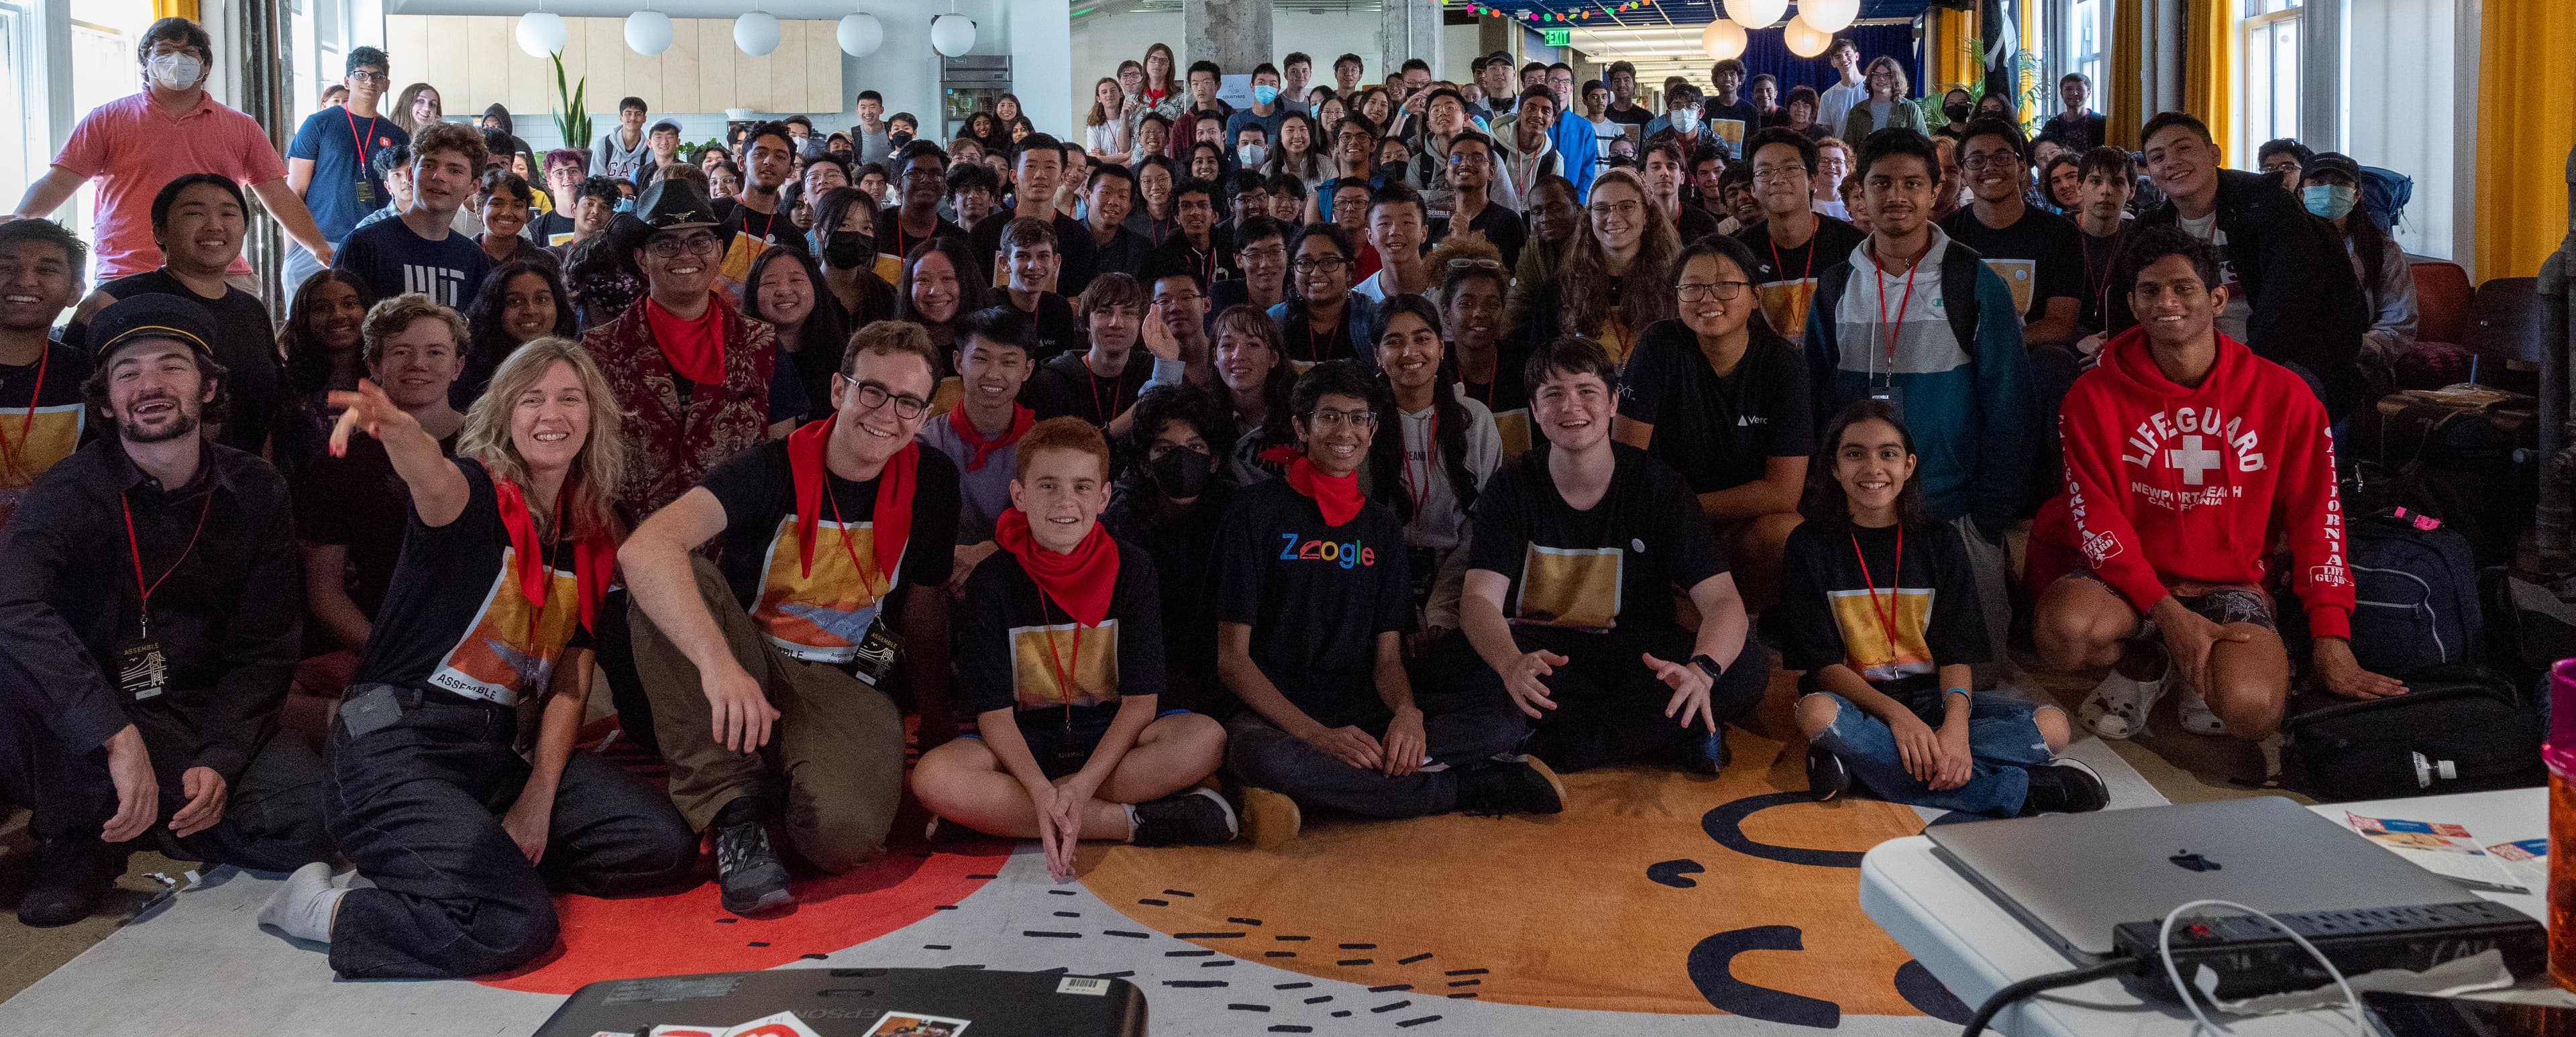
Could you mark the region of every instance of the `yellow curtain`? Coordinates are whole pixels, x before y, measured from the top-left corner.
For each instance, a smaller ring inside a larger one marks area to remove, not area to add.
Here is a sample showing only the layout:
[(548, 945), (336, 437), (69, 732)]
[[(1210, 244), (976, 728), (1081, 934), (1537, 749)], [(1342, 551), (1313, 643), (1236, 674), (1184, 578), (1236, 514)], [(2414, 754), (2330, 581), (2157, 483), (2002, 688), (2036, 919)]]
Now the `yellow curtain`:
[[(2019, 6), (2018, 46), (2023, 53), (2035, 55), (2040, 52), (2037, 4), (2026, 3)], [(2015, 108), (2019, 109), (2023, 95), (2029, 94), (2037, 82), (2040, 72), (2037, 65), (2018, 70), (2016, 77)], [(2037, 111), (2047, 105), (2044, 99), (2028, 111), (2021, 112), (2028, 125), (2035, 126), (2037, 122)]]
[(199, 0), (152, 0), (151, 6), (153, 18), (180, 17), (195, 21), (202, 21)]
[(2576, 54), (2576, 19), (2570, 19), (2563, 0), (2485, 0), (2482, 12), (2476, 175), (2475, 275), (2480, 279), (2534, 275), (2568, 228), (2565, 165), (2571, 145), (2576, 145), (2576, 74), (2570, 74), (2569, 54)]
[(2188, 54), (2185, 75), (2185, 110), (2205, 120), (2224, 157), (2233, 136), (2233, 105), (2236, 98), (2236, 0), (2189, 0), (2186, 32)]
[(1922, 96), (1936, 96), (1950, 88), (1968, 83), (1970, 61), (1963, 49), (1966, 40), (1973, 35), (1975, 16), (1972, 12), (1935, 8), (1926, 12), (1930, 20), (1930, 39), (1934, 54), (1929, 69), (1933, 82), (1917, 85)]
[(2147, 0), (2111, 0), (2114, 4), (2107, 82), (2096, 84), (2097, 94), (2107, 99), (2108, 143), (2133, 151), (2142, 143), (2135, 138), (2146, 117), (2140, 84), (2146, 56), (2144, 24), (2149, 14)]

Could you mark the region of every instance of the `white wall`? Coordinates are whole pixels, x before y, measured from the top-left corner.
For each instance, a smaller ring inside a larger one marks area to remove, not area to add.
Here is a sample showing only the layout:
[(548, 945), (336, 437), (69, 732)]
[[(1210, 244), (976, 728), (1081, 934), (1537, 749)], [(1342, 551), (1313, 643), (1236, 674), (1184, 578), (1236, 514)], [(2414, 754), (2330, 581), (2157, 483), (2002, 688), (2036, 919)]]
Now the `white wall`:
[(2451, 202), (2455, 193), (2475, 186), (2457, 178), (2453, 127), (2461, 112), (2454, 44), (2458, 0), (2363, 0), (2346, 6), (2345, 108), (2343, 150), (2362, 164), (2395, 170), (2413, 178), (2413, 195), (2394, 237), (2408, 252), (2444, 258), (2468, 255), (2466, 244), (2473, 228), (2457, 223)]
[[(1093, 84), (1101, 77), (1114, 75), (1120, 60), (1142, 60), (1146, 46), (1158, 41), (1170, 45), (1179, 55), (1183, 70), (1195, 58), (1186, 51), (1182, 13), (1162, 12), (1094, 14), (1071, 27), (1069, 86), (1079, 105), (1075, 125), (1088, 112)], [(1315, 61), (1311, 84), (1331, 85), (1333, 59), (1344, 53), (1357, 53), (1363, 60), (1362, 84), (1382, 81), (1380, 14), (1376, 11), (1319, 13), (1279, 10), (1273, 16), (1273, 62), (1289, 53), (1303, 51)], [(1465, 46), (1472, 53), (1475, 43), (1471, 34)]]
[(1008, 0), (1008, 38), (1015, 92), (1037, 131), (1078, 142), (1082, 137), (1078, 130), (1091, 102), (1087, 86), (1061, 92), (1044, 84), (1072, 82), (1069, 9), (1063, 0)]

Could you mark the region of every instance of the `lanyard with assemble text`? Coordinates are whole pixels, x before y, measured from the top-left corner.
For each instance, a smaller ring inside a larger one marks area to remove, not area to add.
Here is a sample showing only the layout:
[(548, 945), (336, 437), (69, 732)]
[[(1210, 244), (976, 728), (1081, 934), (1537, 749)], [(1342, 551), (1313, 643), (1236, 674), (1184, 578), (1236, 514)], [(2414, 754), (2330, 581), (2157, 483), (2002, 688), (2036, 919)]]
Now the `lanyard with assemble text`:
[(145, 584), (139, 544), (131, 517), (130, 503), (121, 492), (120, 500), (140, 598), (140, 635), (148, 641), (149, 599), (159, 586), (168, 579), (192, 552), (210, 513), (214, 493), (210, 487), (198, 522), (188, 544), (161, 576)]
[(1879, 323), (1885, 334), (1885, 358), (1887, 366), (1884, 375), (1888, 383), (1892, 383), (1895, 366), (1898, 334), (1908, 306), (1915, 276), (1931, 246), (1931, 241), (1927, 239), (1926, 244), (1909, 261), (1904, 291), (1900, 297), (1895, 324), (1890, 323), (1885, 305), (1884, 290), (1885, 270), (1873, 245), (1870, 255), (1877, 278)]

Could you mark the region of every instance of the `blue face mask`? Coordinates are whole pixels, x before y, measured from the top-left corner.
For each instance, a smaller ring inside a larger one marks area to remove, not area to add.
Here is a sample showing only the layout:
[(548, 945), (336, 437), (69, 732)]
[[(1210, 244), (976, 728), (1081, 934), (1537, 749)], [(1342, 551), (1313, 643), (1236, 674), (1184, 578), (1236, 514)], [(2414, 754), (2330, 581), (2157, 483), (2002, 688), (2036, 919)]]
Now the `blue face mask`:
[(2357, 201), (2357, 191), (2351, 187), (2335, 185), (2308, 185), (2301, 188), (2302, 201), (2306, 209), (2314, 215), (2330, 220), (2343, 218), (2353, 210)]
[(634, 211), (634, 198), (620, 198), (615, 205), (613, 211), (619, 213), (630, 213)]
[(1252, 95), (1257, 105), (1262, 106), (1270, 105), (1279, 95), (1279, 90), (1276, 86), (1264, 85), (1254, 85), (1252, 89)]

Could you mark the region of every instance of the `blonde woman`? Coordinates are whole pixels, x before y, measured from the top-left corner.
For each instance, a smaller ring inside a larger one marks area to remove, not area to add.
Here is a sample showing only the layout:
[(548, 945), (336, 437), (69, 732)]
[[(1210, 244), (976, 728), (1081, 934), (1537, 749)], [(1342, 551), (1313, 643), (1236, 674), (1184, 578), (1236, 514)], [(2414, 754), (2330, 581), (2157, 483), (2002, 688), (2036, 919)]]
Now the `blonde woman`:
[(1577, 232), (1572, 236), (1557, 269), (1553, 295), (1544, 297), (1534, 327), (1546, 335), (1575, 335), (1601, 343), (1615, 362), (1623, 363), (1637, 335), (1652, 324), (1675, 317), (1675, 296), (1668, 284), (1655, 281), (1669, 273), (1680, 246), (1676, 225), (1633, 170), (1614, 168), (1603, 172), (1594, 182)]
[(389, 118), (408, 134), (416, 135), (421, 127), (443, 120), (443, 103), (436, 88), (425, 82), (415, 82), (402, 89), (388, 114)]
[(1116, 78), (1103, 77), (1095, 83), (1095, 100), (1086, 119), (1086, 152), (1096, 161), (1122, 163), (1128, 160), (1130, 126), (1125, 118), (1126, 96)]
[[(696, 861), (698, 839), (662, 794), (596, 757), (571, 753), (590, 689), (591, 631), (614, 564), (618, 535), (611, 509), (628, 455), (612, 393), (590, 354), (566, 338), (533, 340), (504, 361), (464, 422), (455, 459), (372, 382), (331, 397), (345, 411), (332, 436), (336, 454), (360, 431), (381, 441), (411, 496), (411, 516), (399, 565), (356, 675), (331, 730), (325, 823), (365, 885), (344, 884), (321, 862), (297, 870), (260, 913), (260, 921), (296, 938), (327, 943), (333, 971), (347, 978), (447, 978), (516, 968), (550, 949), (559, 933), (551, 892), (612, 895), (684, 883)], [(523, 698), (543, 717), (523, 757), (516, 716)]]
[(1908, 99), (1910, 91), (1909, 79), (1901, 66), (1892, 57), (1882, 56), (1868, 64), (1865, 79), (1866, 98), (1853, 105), (1840, 128), (1840, 139), (1847, 141), (1862, 141), (1874, 130), (1896, 127), (1908, 128), (1928, 135), (1929, 131), (1922, 110)]

